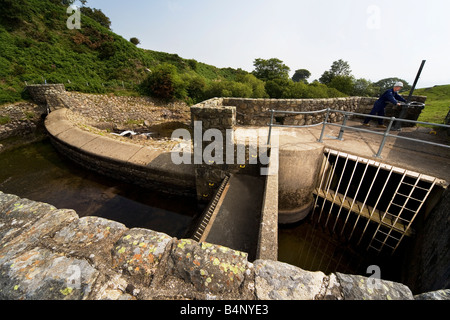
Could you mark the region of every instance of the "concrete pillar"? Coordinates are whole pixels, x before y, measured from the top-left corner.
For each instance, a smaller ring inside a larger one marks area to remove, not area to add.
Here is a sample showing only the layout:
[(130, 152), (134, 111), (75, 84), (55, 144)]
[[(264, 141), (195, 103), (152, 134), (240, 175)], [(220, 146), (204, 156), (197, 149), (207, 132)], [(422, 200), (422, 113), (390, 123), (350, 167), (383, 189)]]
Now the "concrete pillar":
[(317, 184), (319, 173), (323, 158), (323, 144), (313, 142), (280, 147), (279, 160), (279, 223), (283, 224), (294, 223), (302, 220), (311, 212), (314, 201), (313, 195), (313, 191)]

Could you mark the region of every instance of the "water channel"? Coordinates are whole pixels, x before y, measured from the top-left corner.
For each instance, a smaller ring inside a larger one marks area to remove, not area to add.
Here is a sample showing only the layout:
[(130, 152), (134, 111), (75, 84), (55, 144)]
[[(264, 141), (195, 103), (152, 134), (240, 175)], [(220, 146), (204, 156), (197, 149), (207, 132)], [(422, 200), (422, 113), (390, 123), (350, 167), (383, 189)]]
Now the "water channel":
[(101, 217), (123, 223), (129, 228), (141, 227), (165, 233), (173, 237), (183, 238), (197, 215), (197, 203), (195, 198), (170, 195), (121, 182), (86, 170), (61, 155), (54, 149), (49, 140), (45, 140), (0, 153), (0, 191), (36, 201), (48, 203), (60, 209), (65, 208), (74, 209), (80, 217), (89, 216)]
[[(88, 171), (59, 154), (48, 139), (11, 150), (0, 153), (0, 191), (32, 200), (51, 204), (58, 208), (67, 208), (74, 209), (80, 217), (89, 216), (97, 216), (123, 223), (129, 228), (145, 228), (165, 233), (173, 237), (181, 238), (186, 237), (199, 214), (196, 198), (171, 195), (125, 183)], [(399, 259), (395, 257), (378, 257), (354, 249), (352, 245), (341, 241), (325, 230), (308, 219), (296, 224), (279, 226), (279, 260), (310, 271), (321, 271), (325, 273), (338, 272), (370, 276), (367, 272), (367, 268), (372, 265), (380, 266), (383, 279), (398, 281), (400, 276)]]

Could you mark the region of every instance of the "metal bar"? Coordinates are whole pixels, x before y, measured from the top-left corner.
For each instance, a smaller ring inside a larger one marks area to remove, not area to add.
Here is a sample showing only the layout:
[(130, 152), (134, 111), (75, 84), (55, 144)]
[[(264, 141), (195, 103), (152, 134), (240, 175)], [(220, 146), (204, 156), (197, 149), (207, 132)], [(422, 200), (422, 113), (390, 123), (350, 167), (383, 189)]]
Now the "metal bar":
[[(369, 195), (372, 190), (374, 183), (377, 177), (380, 170), (380, 166), (378, 166), (376, 173), (374, 177), (367, 193), (364, 201), (361, 208), (361, 212), (363, 210), (368, 199)], [(351, 234), (350, 235), (349, 239), (351, 238), (358, 222), (360, 217), (360, 215), (359, 214), (355, 223), (354, 229), (353, 229)]]
[(344, 204), (344, 202), (346, 197), (355, 173), (357, 165), (358, 165), (358, 161), (355, 161), (355, 165), (352, 172), (350, 179), (348, 184), (344, 195), (343, 198), (341, 205), (336, 218), (335, 224), (333, 225), (332, 232), (334, 232), (335, 228), (337, 223)]
[[(370, 215), (371, 218), (376, 209), (383, 193), (384, 193), (386, 187), (393, 171), (393, 168), (395, 167), (391, 167), (387, 178), (380, 193), (380, 194)], [(359, 245), (366, 230), (371, 220), (369, 218), (364, 229), (358, 242), (358, 246)]]
[(323, 125), (320, 137), (318, 141), (319, 142), (323, 142), (323, 138), (326, 126), (328, 123), (329, 116), (330, 112), (330, 110), (328, 107), (324, 122), (323, 121)]
[[(363, 181), (369, 165), (369, 162), (367, 162), (363, 175), (361, 178), (360, 183), (359, 183), (357, 191), (355, 195), (353, 203), (354, 201), (355, 203), (358, 193), (359, 195), (360, 188)], [(359, 213), (357, 217), (351, 233), (348, 239), (349, 240), (350, 240), (352, 236), (358, 222), (360, 217), (360, 216)], [(352, 205), (353, 207), (353, 204)], [(349, 213), (350, 215), (350, 212)]]
[(386, 142), (386, 140), (388, 136), (392, 126), (393, 122), (395, 119), (395, 117), (392, 117), (386, 130), (378, 151), (375, 157), (380, 158), (381, 158), (381, 154)]
[[(393, 225), (397, 225), (396, 224), (405, 208), (407, 203), (408, 203), (409, 198), (408, 200), (407, 198), (401, 208), (400, 212), (397, 214), (395, 219), (393, 223)], [(416, 180), (414, 187), (411, 190), (408, 197), (410, 197), (414, 191), (415, 189), (415, 187), (419, 182), (421, 178), (421, 176), (419, 176)], [(392, 229), (390, 229), (388, 233), (388, 236), (390, 236)], [(402, 234), (404, 234), (403, 232)], [(392, 253), (393, 255), (393, 252)]]
[(345, 113), (344, 116), (343, 124), (342, 124), (343, 126), (341, 128), (337, 139), (339, 140), (343, 140), (344, 129), (347, 123), (348, 118), (349, 114), (347, 113)]
[(329, 108), (325, 109), (324, 109), (313, 111), (292, 111), (274, 110), (270, 110), (276, 113), (293, 114), (304, 114), (317, 113), (321, 113), (326, 112)]
[[(450, 128), (450, 125), (449, 125), (434, 123), (419, 121), (415, 120), (403, 119), (396, 118), (396, 121), (407, 122), (417, 124), (421, 124), (428, 125), (437, 126), (445, 128)], [(360, 113), (346, 111), (342, 110), (330, 109), (330, 112), (335, 113), (340, 113), (344, 114), (347, 113), (353, 116), (357, 116), (366, 117), (369, 115)], [(391, 117), (372, 115), (370, 115), (371, 118), (389, 120), (390, 118)], [(341, 126), (338, 124), (333, 124), (333, 125), (337, 126)]]
[(273, 125), (274, 115), (274, 111), (272, 108), (271, 113), (271, 120), (269, 125), (269, 129), (268, 138), (267, 146), (270, 146), (271, 138), (272, 129)]
[(339, 181), (337, 186), (336, 189), (335, 196), (334, 194), (333, 200), (331, 204), (327, 218), (325, 223), (325, 227), (327, 227), (328, 222), (331, 215), (331, 212), (335, 202), (336, 196), (337, 198), (339, 188), (348, 162), (348, 154), (345, 160), (344, 167), (341, 173)]
[[(387, 137), (392, 137), (394, 138), (407, 140), (411, 141), (424, 143), (432, 145), (441, 147), (450, 148), (450, 145), (447, 145), (435, 143), (423, 140), (416, 139), (407, 137), (389, 134), (387, 134)], [(380, 135), (384, 135), (385, 133), (378, 132), (376, 131), (372, 131), (367, 129), (345, 126), (346, 129), (350, 129), (351, 130), (365, 132)], [(336, 126), (341, 127), (342, 125), (337, 124), (333, 123), (327, 123), (327, 125)], [(446, 127), (450, 128), (450, 125)], [(318, 141), (321, 142), (323, 141)]]
[[(406, 231), (411, 227), (411, 226), (417, 215), (421, 209), (426, 200), (434, 187), (437, 179), (435, 179), (435, 180), (431, 186), (430, 187), (427, 193), (424, 198), (423, 202), (420, 205), (415, 214), (409, 223), (406, 227)], [(393, 251), (392, 254), (395, 252), (404, 236), (406, 232), (405, 233), (403, 233), (401, 237)]]
[[(363, 181), (369, 165), (369, 161), (368, 163), (367, 161), (365, 169), (360, 181), (356, 192), (351, 205), (348, 213), (344, 223), (344, 226), (342, 227), (340, 235), (342, 236), (343, 233), (349, 217), (352, 211), (353, 206), (356, 201), (357, 196), (360, 190), (361, 185)], [(350, 241), (350, 238), (349, 239)]]
[[(325, 163), (325, 167), (324, 165), (322, 176), (318, 189), (321, 190), (323, 181), (326, 174), (327, 170), (329, 166), (329, 159), (331, 152), (328, 151), (328, 154), (326, 159), (324, 159)], [(313, 218), (316, 207), (317, 209), (317, 205), (319, 197), (317, 194), (314, 207), (311, 217), (312, 218)]]
[[(412, 87), (411, 88), (409, 95), (407, 99), (407, 103), (409, 103), (411, 101), (412, 95), (414, 91), (421, 74), (426, 61), (427, 60), (423, 60), (419, 69)], [(409, 109), (405, 106), (402, 106), (399, 117), (401, 119), (405, 117), (407, 113), (407, 109)], [(394, 128), (394, 130), (399, 130), (401, 127), (401, 122), (396, 122)]]
[(323, 122), (320, 122), (320, 123), (308, 125), (279, 125), (275, 124), (271, 126), (273, 127), (278, 127), (295, 128), (306, 128), (319, 126), (323, 124)]
[(332, 180), (332, 178), (334, 175), (334, 174), (337, 164), (339, 157), (340, 153), (339, 151), (336, 157), (336, 160), (333, 166), (332, 167), (333, 169), (331, 173), (328, 178), (327, 184), (325, 185), (326, 189), (326, 191), (320, 214), (319, 215), (318, 221), (319, 223), (323, 212), (324, 206), (326, 202), (326, 199), (328, 195)]
[[(406, 170), (405, 170), (401, 179), (395, 191), (391, 200), (381, 218), (381, 222), (385, 220), (384, 219), (390, 208), (397, 193), (406, 175)], [(375, 232), (373, 237), (372, 238), (372, 242), (375, 238), (382, 224), (380, 223), (377, 228)], [(384, 244), (383, 242), (380, 250), (383, 248)], [(387, 239), (385, 237), (384, 243)], [(370, 247), (370, 244), (369, 245)]]

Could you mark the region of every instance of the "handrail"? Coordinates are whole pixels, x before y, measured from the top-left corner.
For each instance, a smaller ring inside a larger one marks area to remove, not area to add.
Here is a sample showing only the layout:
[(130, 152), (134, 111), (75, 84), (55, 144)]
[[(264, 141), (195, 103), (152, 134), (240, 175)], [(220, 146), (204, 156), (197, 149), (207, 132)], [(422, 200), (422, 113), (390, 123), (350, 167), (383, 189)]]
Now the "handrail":
[[(343, 134), (345, 129), (364, 132), (371, 133), (383, 136), (378, 152), (374, 156), (377, 158), (381, 158), (381, 154), (385, 145), (387, 138), (390, 137), (428, 144), (440, 147), (450, 148), (450, 145), (442, 144), (419, 139), (389, 134), (395, 121), (400, 122), (429, 125), (446, 128), (450, 128), (450, 125), (441, 124), (412, 120), (390, 117), (371, 115), (328, 108), (315, 111), (293, 111), (269, 110), (271, 114), (271, 120), (269, 124), (269, 132), (267, 145), (270, 145), (272, 128), (273, 127), (307, 128), (323, 125), (320, 137), (317, 141), (323, 143), (323, 138), (326, 126), (328, 125), (340, 127), (341, 129), (337, 138), (338, 140), (342, 140)], [(324, 121), (316, 124), (306, 125), (294, 125), (274, 124), (274, 113), (293, 114), (303, 114), (322, 113), (326, 112)], [(376, 119), (390, 120), (385, 132), (380, 132), (362, 128), (351, 127), (346, 125), (349, 116), (357, 116), (370, 117)], [(344, 114), (343, 124), (327, 122), (331, 113), (339, 113)]]

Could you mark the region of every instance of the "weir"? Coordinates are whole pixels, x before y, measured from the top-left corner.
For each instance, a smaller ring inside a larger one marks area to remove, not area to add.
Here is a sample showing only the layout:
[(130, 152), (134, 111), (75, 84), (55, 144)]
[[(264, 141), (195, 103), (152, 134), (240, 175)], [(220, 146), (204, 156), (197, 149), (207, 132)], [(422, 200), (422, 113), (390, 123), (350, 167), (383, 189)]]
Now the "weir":
[[(347, 239), (348, 241), (354, 236), (359, 239), (356, 243), (361, 244), (363, 238), (368, 238), (367, 249), (373, 249), (379, 252), (390, 248), (392, 255), (396, 250), (405, 236), (413, 236), (415, 232), (411, 227), (436, 184), (442, 185), (446, 183), (437, 178), (360, 157), (350, 155), (346, 153), (325, 148), (325, 158), (319, 185), (314, 192), (316, 197), (315, 208), (312, 215), (318, 214), (317, 221), (323, 220), (325, 228), (329, 223), (332, 231), (338, 233), (342, 236), (347, 227), (349, 233)], [(368, 228), (370, 223), (375, 224), (375, 231), (369, 232), (372, 228)], [(357, 215), (356, 219), (351, 219), (349, 224), (349, 217), (352, 213)], [(360, 223), (359, 236), (354, 233)]]
[[(162, 178), (161, 186), (168, 183), (174, 188), (193, 190), (200, 204), (205, 208), (190, 236), (197, 242), (209, 242), (248, 252), (250, 261), (257, 259), (283, 260), (278, 255), (278, 224), (311, 219), (345, 239), (380, 253), (396, 253), (406, 237), (414, 240), (424, 228), (422, 224), (430, 224), (441, 218), (447, 204), (440, 203), (442, 194), (446, 192), (450, 177), (448, 149), (431, 152), (407, 141), (400, 143), (392, 136), (385, 136), (384, 149), (378, 154), (383, 160), (374, 157), (380, 143), (363, 132), (339, 134), (340, 140), (335, 138), (338, 133), (333, 126), (320, 128), (315, 125), (324, 119), (295, 114), (295, 110), (304, 108), (305, 101), (262, 99), (215, 98), (191, 107), (191, 121), (202, 121), (202, 136), (209, 129), (219, 129), (225, 138), (227, 130), (234, 132), (236, 128), (255, 129), (268, 124), (274, 104), (291, 113), (280, 118), (285, 126), (291, 124), (296, 128), (279, 128), (279, 145), (267, 145), (269, 134), (258, 137), (256, 146), (244, 143), (246, 164), (240, 164), (235, 160), (231, 163), (195, 163), (189, 166), (177, 166), (170, 162), (170, 155), (122, 143), (113, 150), (126, 150), (131, 152), (121, 152), (119, 160), (105, 146), (106, 138), (99, 138), (82, 131), (66, 120), (63, 109), (51, 113), (47, 127), (56, 147), (68, 156), (90, 168), (111, 175), (140, 177), (143, 183)], [(305, 110), (323, 110), (323, 107), (338, 106), (340, 111), (362, 111), (370, 101), (350, 98), (346, 100), (314, 101)], [(445, 286), (449, 281), (437, 272), (449, 257), (438, 257), (435, 262), (438, 267), (430, 271), (439, 279), (434, 285)], [(261, 165), (260, 153), (252, 154), (254, 148), (269, 148), (270, 160), (268, 165)], [(327, 112), (326, 122), (343, 120), (342, 112)], [(345, 118), (346, 127), (357, 127), (358, 123), (347, 114)], [(195, 144), (193, 150), (206, 151), (210, 144), (205, 143), (201, 146)], [(274, 169), (271, 174), (261, 175), (268, 168)], [(232, 149), (234, 157), (239, 144), (235, 143)], [(249, 164), (253, 155), (257, 158), (256, 164)], [(426, 261), (419, 263), (435, 268)], [(423, 257), (409, 257), (410, 261)], [(427, 235), (426, 242), (433, 241)]]

